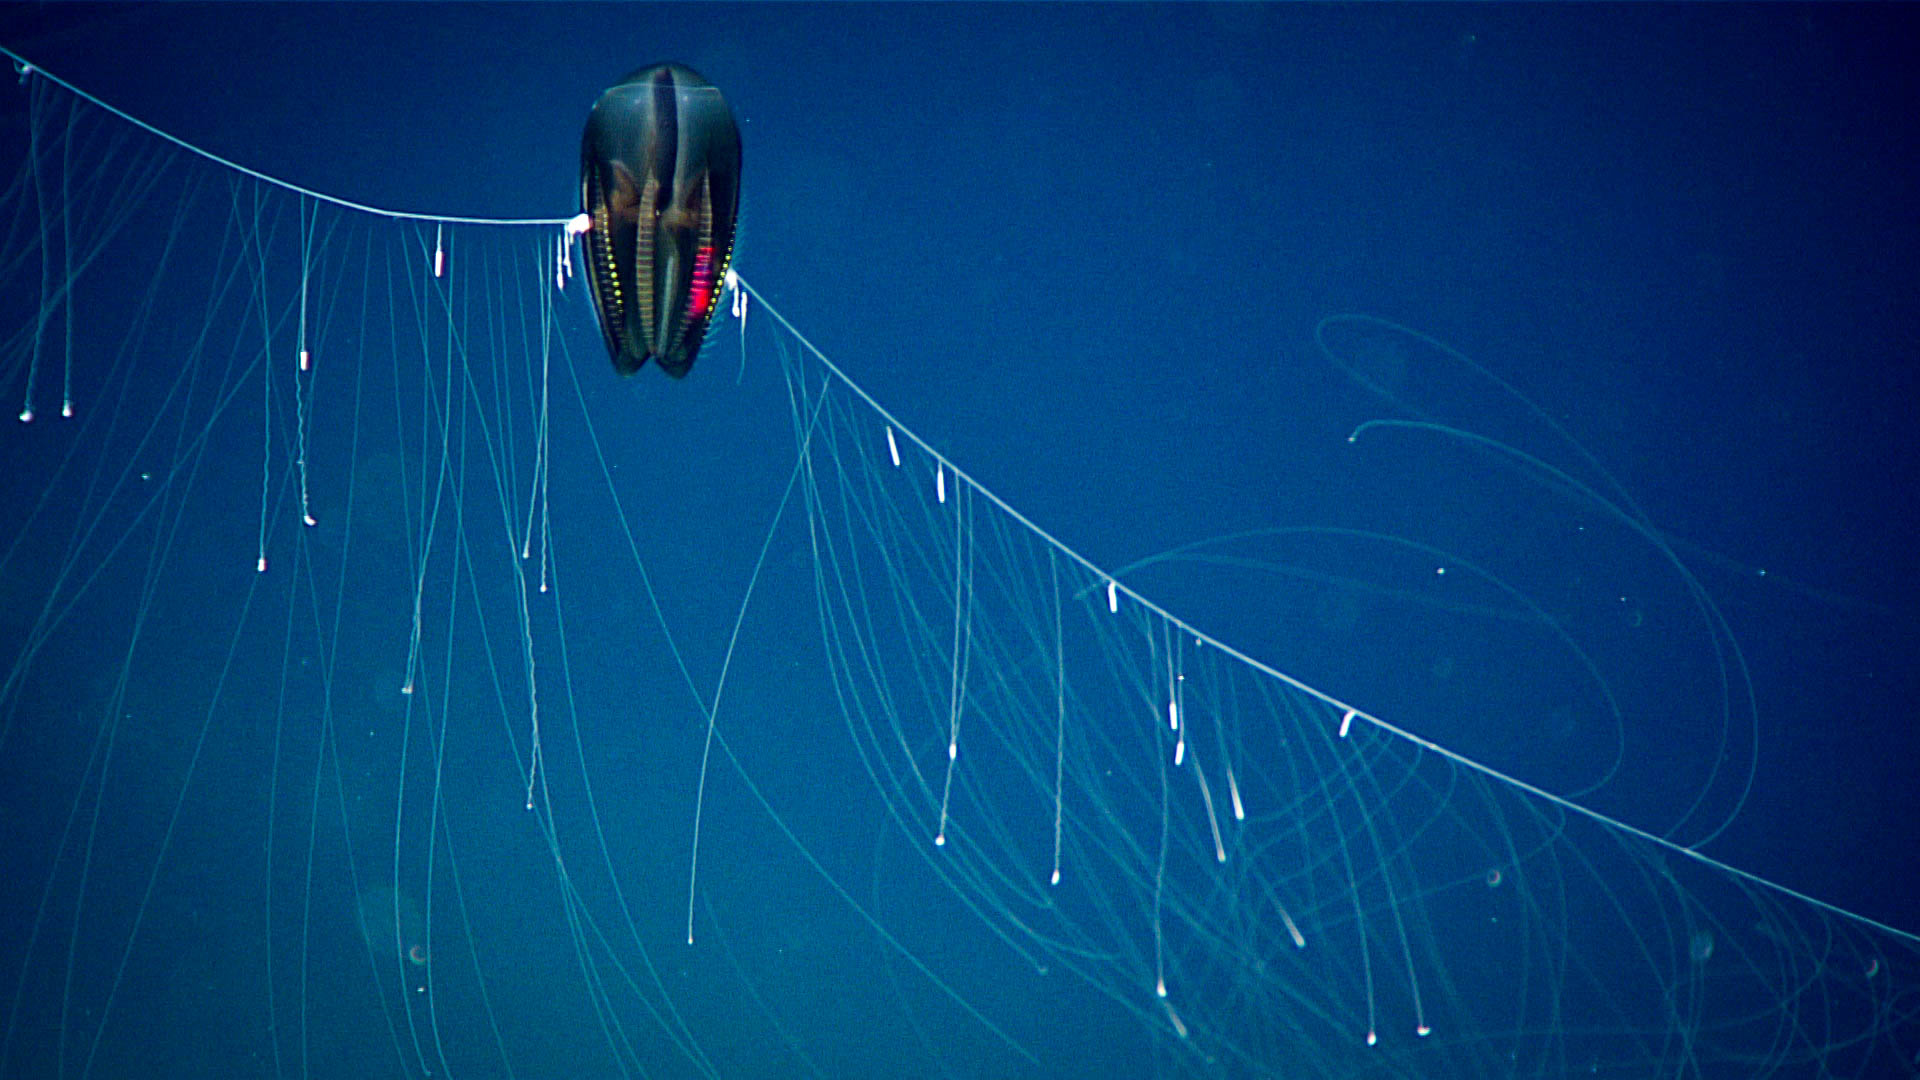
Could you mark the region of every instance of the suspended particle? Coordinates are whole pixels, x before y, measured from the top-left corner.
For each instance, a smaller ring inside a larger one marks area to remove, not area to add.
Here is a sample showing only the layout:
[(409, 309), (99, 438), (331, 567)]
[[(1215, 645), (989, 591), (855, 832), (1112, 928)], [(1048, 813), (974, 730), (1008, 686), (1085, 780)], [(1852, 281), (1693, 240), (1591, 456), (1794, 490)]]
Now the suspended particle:
[(1706, 963), (1713, 955), (1715, 948), (1715, 937), (1708, 928), (1696, 929), (1689, 937), (1689, 952), (1692, 962), (1697, 965)]

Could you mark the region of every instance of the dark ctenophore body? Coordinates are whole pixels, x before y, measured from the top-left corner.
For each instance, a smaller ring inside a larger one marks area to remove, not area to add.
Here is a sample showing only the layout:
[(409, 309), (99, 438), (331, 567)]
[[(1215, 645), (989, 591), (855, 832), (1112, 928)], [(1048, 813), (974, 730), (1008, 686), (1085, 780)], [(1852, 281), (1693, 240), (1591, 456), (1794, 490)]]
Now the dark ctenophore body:
[(719, 90), (685, 66), (667, 63), (638, 70), (602, 94), (590, 113), (583, 136), (581, 167), (582, 208), (592, 221), (585, 235), (588, 274), (600, 326), (614, 366), (623, 375), (633, 374), (650, 358), (675, 379), (685, 376), (694, 362), (723, 289), (735, 235), (741, 161), (740, 138), (731, 110)]

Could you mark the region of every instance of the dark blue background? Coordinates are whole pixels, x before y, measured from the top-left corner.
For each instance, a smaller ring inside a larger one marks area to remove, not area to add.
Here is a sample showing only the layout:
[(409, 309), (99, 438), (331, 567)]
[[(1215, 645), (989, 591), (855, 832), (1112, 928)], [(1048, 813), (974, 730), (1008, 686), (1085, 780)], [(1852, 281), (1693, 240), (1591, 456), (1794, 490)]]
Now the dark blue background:
[[(104, 100), (212, 152), (309, 188), (387, 208), (480, 216), (548, 217), (572, 212), (580, 117), (602, 87), (641, 63), (677, 57), (725, 88), (743, 126), (747, 161), (739, 269), (876, 397), (978, 479), (1099, 564), (1115, 567), (1192, 540), (1255, 527), (1390, 520), (1394, 495), (1355, 488), (1341, 467), (1354, 424), (1396, 409), (1360, 391), (1312, 346), (1320, 317), (1359, 310), (1410, 324), (1462, 349), (1557, 419), (1620, 480), (1720, 599), (1755, 671), (1760, 736), (1755, 792), (1714, 856), (1901, 928), (1920, 928), (1913, 763), (1916, 759), (1916, 343), (1920, 341), (1913, 8), (1830, 7), (678, 6), (674, 7), (217, 6), (0, 9), (0, 40)], [(1309, 644), (1262, 637), (1258, 600), (1201, 576), (1167, 572), (1142, 582), (1143, 592), (1282, 668), (1359, 701), (1429, 659), (1395, 651), (1318, 659)], [(1516, 410), (1483, 386), (1435, 412), (1508, 438)], [(1412, 482), (1453, 492), (1447, 512), (1484, 538), (1501, 532), (1467, 482), (1416, 473)], [(1401, 714), (1381, 714), (1449, 744), (1476, 748), (1468, 719)], [(1583, 554), (1542, 544), (1519, 557), (1579, 565)], [(1645, 821), (1671, 818), (1651, 791)]]

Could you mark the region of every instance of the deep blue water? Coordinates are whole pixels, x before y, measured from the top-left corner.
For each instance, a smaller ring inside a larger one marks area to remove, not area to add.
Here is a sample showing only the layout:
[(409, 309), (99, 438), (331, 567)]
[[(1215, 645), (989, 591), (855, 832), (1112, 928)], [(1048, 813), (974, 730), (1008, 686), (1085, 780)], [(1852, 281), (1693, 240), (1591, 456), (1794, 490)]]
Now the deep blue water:
[[(1367, 393), (1314, 347), (1319, 319), (1357, 311), (1411, 326), (1465, 352), (1548, 414), (1616, 478), (1719, 602), (1752, 670), (1757, 734), (1752, 791), (1710, 855), (1901, 930), (1920, 930), (1920, 833), (1912, 810), (1920, 735), (1916, 564), (1920, 307), (1914, 9), (1837, 7), (1097, 6), (222, 7), (0, 9), (0, 41), (76, 85), (197, 146), (302, 186), (380, 207), (472, 216), (551, 217), (572, 213), (581, 117), (602, 87), (641, 64), (676, 57), (724, 88), (742, 124), (746, 158), (739, 270), (883, 404), (1007, 502), (1106, 568), (1242, 529), (1307, 525), (1416, 533), (1506, 559), (1530, 588), (1607, 594), (1608, 556), (1506, 519), (1510, 508), (1447, 440), (1386, 431), (1346, 441), (1365, 419), (1422, 415), (1570, 460), (1519, 406), (1454, 368), (1375, 356), (1399, 403)], [(1557, 772), (1552, 720), (1522, 724), (1471, 704), (1527, 658), (1383, 634), (1355, 648), (1301, 637), (1245, 579), (1170, 564), (1135, 583), (1171, 610), (1268, 662), (1433, 740), (1551, 785)], [(1699, 693), (1697, 637), (1598, 657), (1639, 707)], [(1600, 810), (1658, 832), (1679, 818), (1657, 763), (1599, 795)], [(737, 357), (716, 343), (694, 378), (731, 377)], [(1370, 551), (1358, 547), (1321, 564), (1362, 574)], [(671, 407), (652, 381), (631, 390), (637, 408)], [(1369, 450), (1389, 459), (1388, 478), (1351, 468)], [(1662, 601), (1622, 596), (1622, 619)]]

